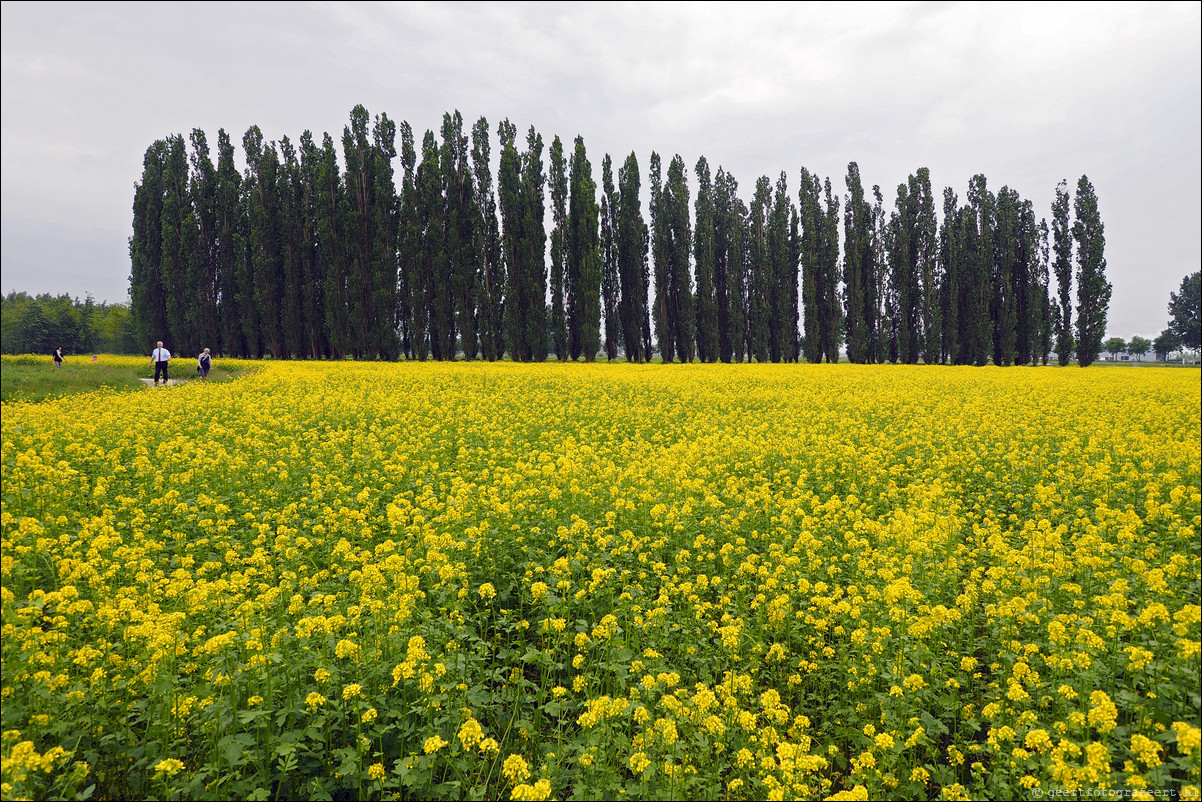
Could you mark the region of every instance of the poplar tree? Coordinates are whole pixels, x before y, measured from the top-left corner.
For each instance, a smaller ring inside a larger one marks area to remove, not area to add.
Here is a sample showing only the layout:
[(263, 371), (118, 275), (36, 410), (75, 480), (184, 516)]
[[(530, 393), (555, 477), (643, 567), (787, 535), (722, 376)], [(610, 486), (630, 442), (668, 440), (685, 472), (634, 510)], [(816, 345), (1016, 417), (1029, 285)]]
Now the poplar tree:
[(133, 212), (133, 234), (130, 240), (131, 270), (130, 283), (131, 313), (139, 345), (162, 339), (167, 330), (166, 299), (162, 273), (162, 250), (163, 174), (167, 162), (168, 146), (166, 140), (157, 140), (147, 150), (144, 156), (142, 180), (135, 184)]
[(318, 209), (317, 205), (321, 155), (309, 130), (302, 132), (300, 143), (300, 164), (301, 184), (300, 201), (302, 213), (301, 233), (302, 263), (301, 291), (303, 314), (303, 349), (307, 356), (314, 359), (328, 355), (328, 344), (325, 337), (325, 273), (319, 260)]
[(922, 166), (909, 179), (909, 196), (913, 211), (910, 216), (913, 226), (910, 238), (912, 264), (918, 287), (918, 354), (927, 365), (940, 361), (940, 330), (938, 291), (940, 280), (938, 257), (939, 240), (934, 198), (928, 168)]
[(599, 235), (599, 211), (596, 198), (596, 187), (583, 138), (578, 135), (574, 142), (574, 150), (570, 165), (570, 195), (567, 257), (569, 330), (569, 352), (573, 361), (583, 354), (586, 362), (594, 362), (600, 346), (602, 265)]
[(747, 299), (747, 268), (745, 250), (748, 209), (738, 195), (738, 183), (734, 176), (720, 168), (715, 181), (715, 281), (718, 293), (719, 349), (723, 362), (742, 362), (747, 351), (746, 303)]
[(489, 124), (482, 116), (472, 129), (472, 162), (476, 183), (476, 206), (479, 219), (476, 226), (478, 259), (481, 266), (478, 305), (481, 348), (484, 358), (490, 361), (500, 359), (504, 352), (503, 324), (503, 294), (504, 280), (496, 197), (492, 185), (490, 158)]
[(565, 283), (565, 265), (567, 249), (567, 229), (568, 225), (567, 208), (568, 189), (567, 162), (560, 137), (556, 135), (552, 142), (549, 153), (550, 170), (549, 183), (551, 198), (552, 219), (551, 242), (551, 296), (550, 319), (552, 346), (558, 361), (566, 361), (569, 357), (569, 337), (567, 321)]
[(173, 342), (178, 351), (192, 351), (195, 336), (188, 326), (187, 314), (190, 300), (190, 290), (195, 287), (198, 236), (189, 190), (188, 156), (183, 136), (175, 135), (167, 140), (167, 155), (163, 170), (163, 199), (161, 223), (162, 260), (160, 267), (166, 306), (166, 328), (161, 339)]
[(347, 263), (345, 217), (347, 206), (344, 187), (340, 173), (336, 148), (332, 137), (325, 132), (319, 157), (315, 190), (315, 203), (318, 273), (324, 276), (324, 295), (326, 300), (324, 323), (331, 359), (344, 359), (350, 350), (346, 267)]
[(653, 318), (655, 329), (655, 336), (663, 363), (673, 362), (674, 352), (673, 334), (669, 310), (670, 298), (670, 272), (668, 261), (669, 224), (663, 197), (662, 165), (658, 153), (651, 152), (649, 173), (650, 191), (650, 256), (654, 272), (654, 288), (655, 296)]
[(703, 362), (715, 362), (718, 358), (718, 302), (715, 281), (715, 218), (714, 191), (708, 162), (701, 156), (694, 167), (698, 182), (698, 191), (695, 203), (694, 254), (697, 291), (696, 296), (696, 338), (698, 359)]
[(821, 205), (821, 185), (818, 178), (802, 166), (799, 193), (799, 204), (801, 212), (801, 270), (803, 335), (802, 339), (803, 353), (807, 362), (818, 363), (822, 358), (822, 351), (820, 299), (822, 295), (820, 284), (820, 247), (824, 217)]
[(958, 228), (958, 198), (952, 187), (945, 187), (943, 195), (943, 218), (939, 235), (939, 261), (942, 280), (939, 288), (941, 333), (940, 360), (954, 364), (960, 364), (959, 316), (962, 251)]
[(480, 254), (475, 229), (479, 216), (475, 201), (476, 189), (469, 162), (468, 137), (464, 135), (462, 115), (456, 111), (444, 114), (440, 158), (446, 206), (445, 231), (445, 257), (448, 264), (447, 273), (450, 277), (454, 325), (466, 360), (472, 361), (479, 352), (476, 300), (480, 269)]
[(527, 132), (527, 148), (522, 158), (522, 187), (523, 240), (520, 258), (524, 275), (524, 332), (526, 358), (539, 362), (545, 361), (548, 352), (546, 303), (547, 273), (545, 260), (546, 236), (544, 225), (545, 207), (544, 195), (545, 177), (542, 158), (543, 141), (532, 125)]
[(1014, 359), (1018, 320), (1016, 297), (1019, 290), (1012, 283), (1018, 259), (1019, 224), (1020, 202), (1017, 192), (1005, 186), (997, 194), (993, 235), (994, 253), (992, 276), (993, 292), (991, 307), (991, 316), (993, 324), (993, 363), (1000, 366), (1012, 366)]
[(839, 197), (833, 191), (830, 179), (826, 178), (823, 183), (825, 211), (819, 222), (818, 261), (819, 330), (822, 353), (829, 363), (838, 363), (840, 346), (843, 324), (842, 307), (839, 297), (839, 224), (840, 218)]
[(604, 325), (604, 347), (608, 361), (615, 361), (622, 343), (622, 328), (618, 311), (620, 303), (620, 283), (618, 265), (617, 221), (616, 217), (617, 197), (613, 177), (611, 156), (607, 153), (602, 161), (602, 186), (603, 192), (600, 210), (600, 240), (602, 269), (601, 282), (601, 302)]
[(788, 195), (786, 174), (782, 171), (777, 181), (769, 215), (766, 235), (769, 319), (768, 342), (770, 359), (774, 362), (792, 361), (796, 342), (797, 312), (797, 264), (793, 239), (790, 226), (793, 209)]
[(987, 178), (979, 173), (970, 180), (968, 200), (972, 213), (973, 233), (967, 250), (968, 264), (965, 286), (968, 296), (963, 318), (968, 326), (967, 342), (972, 363), (982, 367), (988, 363), (993, 339), (990, 311), (993, 294), (992, 274), (994, 261), (993, 242), (994, 211), (996, 204), (994, 196), (987, 188)]
[(282, 262), (279, 178), (279, 157), (273, 144), (265, 142), (257, 126), (252, 126), (243, 138), (248, 173), (244, 182), (248, 214), (248, 246), (254, 305), (257, 315), (251, 325), (257, 329), (258, 357), (268, 352), (275, 358), (282, 358), (284, 342), (281, 320), (283, 269)]
[(428, 331), (428, 308), (423, 280), (420, 274), (421, 260), (418, 250), (422, 234), (419, 227), (420, 215), (419, 201), (416, 184), (416, 151), (412, 128), (406, 120), (397, 124), (400, 143), (399, 155), (402, 167), (401, 190), (398, 196), (398, 299), (397, 306), (400, 319), (401, 349), (407, 358), (424, 361), (429, 356)]
[(522, 232), (523, 217), (521, 183), (521, 158), (515, 145), (516, 127), (506, 118), (498, 125), (498, 136), (501, 148), (498, 182), (499, 205), (502, 223), (501, 252), (505, 276), (503, 329), (508, 350), (513, 361), (529, 361), (530, 357), (525, 348), (525, 293), (519, 253), (523, 239)]
[(908, 184), (900, 184), (897, 188), (897, 197), (894, 210), (890, 217), (886, 247), (889, 275), (888, 285), (895, 295), (891, 304), (890, 325), (895, 345), (896, 357), (899, 361), (909, 364), (916, 363), (918, 356), (919, 313), (918, 308), (919, 290), (913, 255), (912, 239), (915, 233), (914, 205), (911, 201)]
[(1053, 260), (1052, 269), (1056, 277), (1058, 302), (1053, 316), (1056, 338), (1055, 348), (1060, 366), (1067, 366), (1076, 347), (1073, 334), (1072, 315), (1072, 230), (1070, 226), (1070, 200), (1066, 181), (1062, 180), (1056, 187), (1052, 211)]
[(423, 136), (422, 159), (416, 171), (417, 215), (419, 236), (416, 249), (419, 267), (418, 273), (412, 285), (415, 306), (419, 298), (425, 298), (426, 320), (431, 356), (437, 360), (453, 360), (455, 339), (452, 298), (445, 251), (445, 230), (446, 222), (439, 149), (434, 132), (427, 130)]
[(193, 129), (190, 138), (192, 148), (189, 192), (195, 217), (197, 238), (193, 278), (195, 283), (188, 289), (192, 300), (186, 307), (185, 318), (189, 331), (195, 333), (203, 347), (219, 348), (219, 331), (218, 308), (220, 272), (220, 242), (217, 230), (217, 171), (212, 161), (205, 133), (200, 129)]
[(278, 187), (280, 215), (281, 277), (280, 325), (282, 357), (298, 357), (303, 351), (302, 340), (305, 326), (302, 289), (303, 273), (303, 253), (306, 247), (303, 229), (303, 189), (301, 185), (300, 165), (294, 148), (288, 137), (284, 135), (279, 142), (281, 160)]
[(748, 357), (762, 363), (770, 359), (770, 346), (772, 303), (772, 287), (775, 282), (772, 273), (772, 263), (769, 252), (768, 231), (771, 214), (772, 186), (768, 176), (761, 176), (757, 181), (756, 188), (751, 205), (747, 229), (748, 264), (749, 268), (747, 290), (747, 324), (749, 332)]
[(1076, 333), (1078, 361), (1083, 368), (1092, 363), (1101, 351), (1112, 288), (1105, 275), (1106, 269), (1104, 227), (1099, 214), (1095, 190), (1084, 174), (1079, 180), (1074, 200), (1073, 240), (1076, 244), (1077, 270), (1076, 274), (1078, 299)]
[(669, 326), (675, 345), (675, 351), (683, 363), (693, 361), (695, 353), (695, 316), (690, 258), (692, 249), (691, 220), (687, 171), (683, 158), (676, 154), (669, 166), (663, 200), (666, 217), (669, 300), (668, 306)]
[[(619, 312), (626, 361), (645, 362), (650, 359), (648, 289), (647, 270), (648, 230), (642, 214), (640, 198), (640, 171), (635, 153), (631, 151), (619, 172), (618, 181), (616, 242), (618, 279), (620, 287)], [(643, 335), (644, 328), (649, 332), (645, 342)]]
[(846, 179), (848, 193), (844, 210), (844, 247), (843, 272), (846, 339), (848, 360), (854, 363), (870, 362), (873, 353), (872, 336), (872, 319), (875, 315), (876, 299), (869, 289), (870, 277), (873, 272), (874, 256), (872, 252), (873, 224), (871, 207), (866, 203), (857, 163), (850, 162)]
[(246, 304), (246, 293), (248, 288), (240, 286), (238, 270), (245, 257), (245, 221), (244, 208), (241, 202), (241, 177), (234, 163), (234, 146), (226, 130), (220, 129), (218, 133), (218, 159), (216, 171), (215, 205), (218, 248), (218, 280), (220, 335), (217, 353), (231, 356), (244, 357), (248, 355), (245, 337), (241, 325), (241, 313)]

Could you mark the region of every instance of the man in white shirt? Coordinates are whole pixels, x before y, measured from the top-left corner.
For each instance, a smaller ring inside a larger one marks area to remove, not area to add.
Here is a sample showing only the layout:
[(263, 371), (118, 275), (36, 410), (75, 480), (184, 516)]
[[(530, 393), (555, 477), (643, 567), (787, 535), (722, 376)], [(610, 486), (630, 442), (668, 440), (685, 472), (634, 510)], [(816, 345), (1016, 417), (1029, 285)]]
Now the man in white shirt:
[(163, 347), (162, 341), (158, 341), (156, 347), (152, 352), (151, 356), (151, 360), (155, 368), (154, 385), (158, 385), (160, 373), (161, 373), (165, 386), (168, 382), (168, 363), (171, 358), (170, 352)]

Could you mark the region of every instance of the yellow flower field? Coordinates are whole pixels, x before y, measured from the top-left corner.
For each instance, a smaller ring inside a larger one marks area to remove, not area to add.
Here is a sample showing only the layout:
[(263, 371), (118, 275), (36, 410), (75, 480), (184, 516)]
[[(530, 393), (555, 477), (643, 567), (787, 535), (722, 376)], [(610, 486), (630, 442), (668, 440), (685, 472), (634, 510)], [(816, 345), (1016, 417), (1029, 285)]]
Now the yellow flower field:
[(1200, 782), (1200, 387), (1198, 370), (719, 365), (267, 364), (232, 382), (4, 405), (2, 426), (3, 798), (114, 797), (281, 799), (286, 798), (996, 798), (1081, 788), (1168, 790), (1196, 799)]

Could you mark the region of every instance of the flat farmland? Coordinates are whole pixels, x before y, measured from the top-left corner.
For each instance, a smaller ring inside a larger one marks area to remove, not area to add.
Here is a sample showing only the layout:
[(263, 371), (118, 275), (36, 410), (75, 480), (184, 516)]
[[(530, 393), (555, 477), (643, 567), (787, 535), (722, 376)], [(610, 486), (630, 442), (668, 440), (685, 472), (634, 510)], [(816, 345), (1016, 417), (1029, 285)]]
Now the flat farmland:
[(1200, 783), (1200, 372), (1141, 368), (968, 368), (841, 365), (383, 364), (261, 363), (235, 381), (125, 392), (109, 389), (37, 403), (4, 403), (2, 416), (3, 798), (341, 799), (1000, 798), (1066, 789), (1178, 790), (1197, 799)]

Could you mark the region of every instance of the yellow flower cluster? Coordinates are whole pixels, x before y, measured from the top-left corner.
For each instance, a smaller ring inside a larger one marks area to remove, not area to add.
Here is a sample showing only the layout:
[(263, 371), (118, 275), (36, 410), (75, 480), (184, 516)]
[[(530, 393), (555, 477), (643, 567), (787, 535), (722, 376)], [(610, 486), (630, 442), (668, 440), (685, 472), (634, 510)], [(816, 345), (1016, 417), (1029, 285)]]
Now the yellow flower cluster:
[[(229, 775), (246, 784), (207, 791), (235, 796), (277, 787), (281, 796), (432, 796), (435, 778), (455, 777), (465, 797), (543, 799), (585, 795), (640, 798), (1000, 798), (1042, 788), (1198, 787), (1202, 755), (1193, 697), (1202, 674), (1200, 467), (1202, 423), (1196, 370), (912, 369), (900, 366), (381, 364), (263, 364), (252, 380), (143, 393), (100, 392), (36, 404), (5, 404), (1, 418), (4, 798), (73, 797), (93, 781), (97, 797), (145, 796), (149, 776), (175, 796), (206, 796), (200, 778)], [(152, 758), (136, 747), (150, 731), (167, 746)]]

